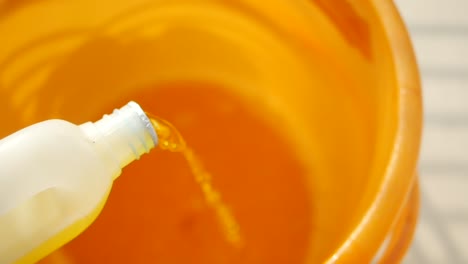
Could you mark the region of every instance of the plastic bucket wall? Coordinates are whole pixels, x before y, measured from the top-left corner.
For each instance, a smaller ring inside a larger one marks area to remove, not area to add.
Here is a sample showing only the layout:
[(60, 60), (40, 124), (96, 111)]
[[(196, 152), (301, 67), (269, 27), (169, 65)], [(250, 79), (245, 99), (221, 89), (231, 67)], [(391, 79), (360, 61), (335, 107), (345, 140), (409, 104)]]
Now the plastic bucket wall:
[(412, 235), (417, 207), (417, 188), (415, 184), (415, 169), (421, 131), (421, 96), (418, 72), (408, 35), (392, 2), (388, 0), (308, 1), (260, 1), (248, 0), (226, 1), (149, 0), (77, 1), (38, 1), (0, 1), (0, 105), (2, 109), (0, 136), (4, 136), (26, 125), (49, 118), (63, 118), (78, 123), (91, 120), (124, 94), (151, 85), (179, 80), (210, 81), (273, 113), (269, 122), (275, 123), (278, 119), (285, 123), (285, 133), (296, 146), (298, 155), (313, 168), (315, 177), (308, 179), (314, 219), (314, 230), (311, 234), (306, 263), (366, 263), (375, 257), (385, 261), (396, 261), (403, 255)]

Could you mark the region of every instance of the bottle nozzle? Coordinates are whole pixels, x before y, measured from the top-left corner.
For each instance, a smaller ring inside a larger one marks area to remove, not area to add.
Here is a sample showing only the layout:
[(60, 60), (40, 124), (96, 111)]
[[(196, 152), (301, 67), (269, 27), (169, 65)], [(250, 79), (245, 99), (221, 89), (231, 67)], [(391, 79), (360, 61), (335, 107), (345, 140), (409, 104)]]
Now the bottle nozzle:
[(96, 141), (104, 141), (110, 149), (118, 158), (120, 165), (122, 168), (145, 153), (147, 153), (152, 149), (158, 145), (158, 137), (150, 120), (140, 106), (135, 102), (131, 101), (126, 105), (119, 109), (114, 110), (112, 114), (103, 116), (103, 118), (94, 123), (94, 125), (99, 135), (97, 135)]

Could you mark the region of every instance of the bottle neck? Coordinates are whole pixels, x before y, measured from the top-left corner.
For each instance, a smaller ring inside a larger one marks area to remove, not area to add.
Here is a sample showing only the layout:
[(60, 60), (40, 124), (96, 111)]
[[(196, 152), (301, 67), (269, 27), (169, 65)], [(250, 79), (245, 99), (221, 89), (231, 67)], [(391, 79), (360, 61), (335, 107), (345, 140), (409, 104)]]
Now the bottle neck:
[(139, 159), (141, 155), (147, 153), (158, 144), (158, 137), (148, 117), (138, 104), (134, 102), (129, 102), (128, 104), (119, 109), (114, 110), (112, 114), (103, 116), (103, 118), (93, 123), (89, 122), (81, 126), (92, 140), (96, 144), (104, 145), (119, 164), (120, 168), (124, 167), (135, 160)]

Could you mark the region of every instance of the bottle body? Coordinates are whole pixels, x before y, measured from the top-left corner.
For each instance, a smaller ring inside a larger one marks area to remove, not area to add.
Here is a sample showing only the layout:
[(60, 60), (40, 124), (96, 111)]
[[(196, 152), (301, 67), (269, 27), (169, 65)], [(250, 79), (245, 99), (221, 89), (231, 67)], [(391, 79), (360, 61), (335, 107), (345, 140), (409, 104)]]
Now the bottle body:
[[(120, 174), (122, 166), (121, 156), (139, 158), (135, 153), (135, 146), (128, 143), (132, 133), (114, 134), (114, 143), (118, 144), (116, 137), (120, 137), (122, 142), (119, 155), (113, 152), (113, 148), (105, 139), (109, 135), (90, 123), (78, 126), (62, 120), (49, 120), (28, 127), (0, 141), (0, 263), (33, 263), (73, 238), (85, 229), (96, 217), (103, 205), (111, 188), (113, 180)], [(150, 143), (149, 150), (156, 145)]]

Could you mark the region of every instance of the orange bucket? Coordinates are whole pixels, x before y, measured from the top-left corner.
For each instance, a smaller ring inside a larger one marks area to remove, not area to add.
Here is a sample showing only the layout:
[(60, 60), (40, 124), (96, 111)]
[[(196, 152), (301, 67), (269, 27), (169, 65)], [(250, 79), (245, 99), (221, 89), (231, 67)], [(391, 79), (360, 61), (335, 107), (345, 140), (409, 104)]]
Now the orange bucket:
[(408, 34), (391, 0), (293, 0), (287, 1), (231, 0), (109, 0), (98, 1), (2, 0), (0, 4), (0, 104), (4, 114), (0, 116), (0, 136), (4, 136), (29, 124), (49, 118), (62, 118), (78, 123), (97, 119), (100, 114), (129, 100), (136, 100), (148, 111), (168, 120), (178, 128), (213, 177), (213, 183), (238, 221), (244, 244), (235, 248), (225, 240), (186, 164), (178, 154), (156, 151), (129, 166), (115, 183), (107, 203), (98, 219), (80, 236), (44, 259), (42, 263), (197, 263), (211, 264), (232, 263), (252, 264), (337, 263), (396, 263), (402, 258), (412, 238), (418, 210), (418, 190), (415, 171), (420, 141), (422, 117), (419, 75)]

